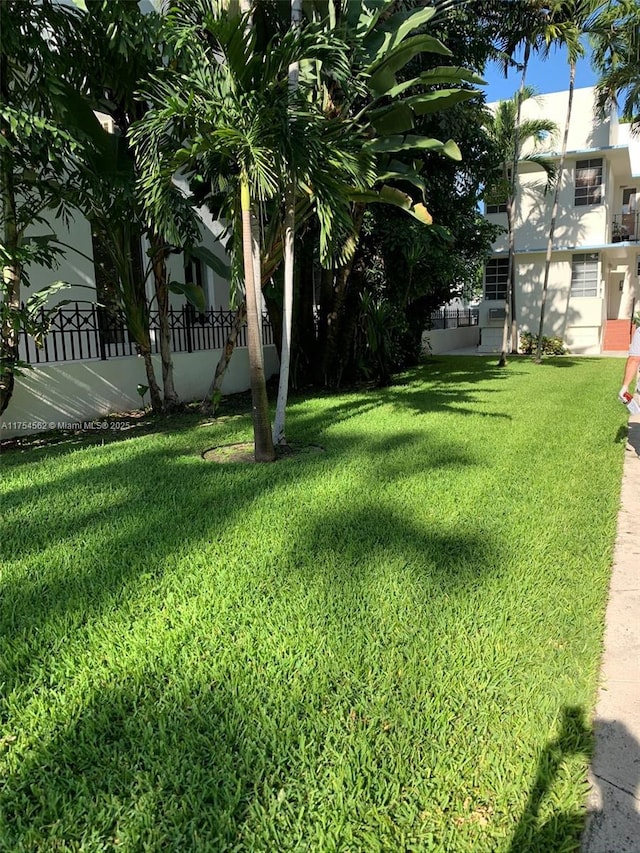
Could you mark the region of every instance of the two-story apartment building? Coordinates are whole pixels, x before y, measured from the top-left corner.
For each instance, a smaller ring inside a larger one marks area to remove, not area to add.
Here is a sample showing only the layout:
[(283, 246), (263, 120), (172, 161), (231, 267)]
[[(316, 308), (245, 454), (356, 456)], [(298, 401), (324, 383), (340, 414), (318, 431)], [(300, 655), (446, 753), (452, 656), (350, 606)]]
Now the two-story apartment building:
[[(603, 119), (594, 112), (594, 88), (575, 89), (565, 165), (560, 185), (558, 213), (553, 245), (543, 334), (562, 337), (571, 352), (590, 354), (628, 349), (632, 316), (640, 307), (640, 138), (631, 137), (629, 125), (620, 124), (614, 111)], [(551, 219), (552, 193), (545, 195), (540, 191), (541, 171), (521, 163), (515, 214), (515, 315), (518, 331), (538, 332), (548, 234)], [(480, 309), (481, 352), (501, 351), (508, 264), (508, 244), (506, 232), (494, 243), (492, 256), (486, 265), (483, 302)], [(523, 103), (523, 118), (545, 117), (557, 122), (561, 136), (565, 125), (568, 91), (543, 95)], [(487, 218), (506, 227), (505, 206), (493, 205), (486, 209)], [(552, 156), (558, 156), (559, 140), (554, 140)]]

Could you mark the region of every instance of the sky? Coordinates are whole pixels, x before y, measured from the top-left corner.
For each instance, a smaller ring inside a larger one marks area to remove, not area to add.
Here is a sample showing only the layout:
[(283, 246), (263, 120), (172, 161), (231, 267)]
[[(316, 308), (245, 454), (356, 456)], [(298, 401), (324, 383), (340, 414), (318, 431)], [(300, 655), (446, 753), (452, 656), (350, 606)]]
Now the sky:
[[(566, 51), (553, 51), (545, 61), (535, 55), (531, 58), (525, 84), (533, 86), (541, 94), (560, 91), (568, 89), (569, 81), (569, 70)], [(507, 99), (513, 96), (519, 87), (520, 81), (520, 73), (515, 69), (511, 69), (506, 80), (502, 71), (497, 64), (491, 63), (486, 69), (484, 77), (488, 84), (485, 89), (488, 102)], [(576, 71), (576, 88), (595, 85), (597, 75), (592, 71), (588, 56), (578, 60)]]

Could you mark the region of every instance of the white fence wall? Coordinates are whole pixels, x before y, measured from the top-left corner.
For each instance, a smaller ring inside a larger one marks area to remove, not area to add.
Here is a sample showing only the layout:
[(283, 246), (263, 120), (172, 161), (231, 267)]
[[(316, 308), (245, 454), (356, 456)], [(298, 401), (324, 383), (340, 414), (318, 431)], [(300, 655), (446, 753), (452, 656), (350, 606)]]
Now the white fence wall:
[[(41, 365), (24, 371), (23, 375), (16, 379), (16, 388), (8, 407), (0, 418), (0, 440), (93, 420), (108, 414), (141, 408), (141, 399), (136, 390), (139, 383), (146, 384), (146, 375), (142, 358), (126, 356), (105, 360), (74, 361)], [(173, 353), (175, 384), (180, 399), (186, 402), (203, 398), (207, 392), (222, 350), (207, 350), (191, 353)], [(225, 375), (222, 390), (225, 395), (249, 389), (248, 349), (236, 348)], [(266, 376), (270, 377), (278, 371), (278, 361), (276, 347), (268, 344), (264, 349)], [(156, 375), (161, 383), (161, 362), (159, 356), (153, 356)]]
[(427, 351), (426, 341), (428, 341), (431, 354), (442, 354), (456, 349), (465, 348), (470, 348), (478, 345), (480, 338), (480, 330), (478, 325), (447, 329), (433, 330), (423, 332), (422, 341), (423, 349)]

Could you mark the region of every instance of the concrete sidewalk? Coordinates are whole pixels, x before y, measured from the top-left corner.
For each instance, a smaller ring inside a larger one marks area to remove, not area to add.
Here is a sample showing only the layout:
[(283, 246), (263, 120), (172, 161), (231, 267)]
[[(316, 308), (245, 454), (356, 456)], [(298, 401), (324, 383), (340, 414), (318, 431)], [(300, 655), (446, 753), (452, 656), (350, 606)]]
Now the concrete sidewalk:
[(613, 567), (608, 601), (600, 685), (594, 722), (595, 748), (589, 776), (591, 788), (587, 804), (588, 816), (582, 843), (582, 853), (640, 853), (640, 415), (630, 418), (623, 473), (622, 490)]

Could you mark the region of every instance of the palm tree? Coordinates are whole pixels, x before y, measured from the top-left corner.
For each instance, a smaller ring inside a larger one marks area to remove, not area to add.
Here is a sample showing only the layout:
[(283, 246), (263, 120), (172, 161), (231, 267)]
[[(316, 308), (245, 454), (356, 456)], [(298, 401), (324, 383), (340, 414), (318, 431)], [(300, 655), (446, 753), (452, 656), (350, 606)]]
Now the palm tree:
[[(519, 47), (523, 46), (523, 54), (517, 106), (509, 198), (516, 198), (517, 164), (520, 149), (519, 136), (522, 103), (526, 98), (526, 77), (532, 52), (539, 52), (545, 43), (544, 36), (548, 12), (545, 0), (525, 0), (525, 3), (513, 4), (507, 11), (509, 23), (500, 47), (504, 57), (503, 62), (505, 74), (509, 63)], [(505, 312), (501, 358), (498, 366), (505, 366), (510, 324), (511, 328), (511, 351), (516, 353), (518, 348), (514, 257), (515, 253), (515, 230), (509, 227), (508, 238), (509, 242), (508, 269), (509, 310)], [(514, 214), (507, 203), (508, 217)], [(509, 325), (509, 313), (512, 317)]]
[(593, 23), (590, 38), (593, 47), (592, 64), (600, 76), (597, 86), (598, 106), (603, 110), (608, 106), (617, 107), (619, 101), (623, 98), (622, 109), (623, 115), (631, 122), (634, 130), (640, 130), (640, 6), (633, 0), (620, 0), (619, 3), (602, 8)]
[(572, 110), (577, 58), (584, 55), (584, 48), (581, 43), (581, 38), (590, 31), (597, 19), (597, 13), (602, 4), (601, 0), (554, 0), (550, 3), (549, 23), (546, 34), (547, 44), (560, 43), (566, 48), (569, 62), (569, 85), (566, 116), (561, 153), (557, 169), (558, 175), (555, 187), (546, 251), (536, 355), (534, 359), (536, 363), (542, 363), (543, 332), (554, 236), (557, 218), (559, 194), (563, 175)]
[[(221, 198), (231, 216), (241, 226), (234, 229), (234, 270), (237, 278), (241, 267), (246, 302), (256, 461), (272, 461), (275, 456), (270, 426), (261, 341), (258, 292), (262, 277), (259, 262), (255, 271), (251, 230), (253, 207), (280, 197), (292, 174), (291, 164), (301, 164), (301, 179), (309, 186), (309, 170), (322, 156), (322, 147), (327, 144), (320, 131), (321, 114), (308, 103), (307, 91), (293, 93), (289, 84), (289, 66), (306, 56), (326, 56), (332, 45), (317, 40), (317, 33), (292, 30), (274, 38), (266, 50), (257, 50), (255, 30), (247, 26), (247, 17), (230, 16), (223, 12), (214, 16), (207, 0), (177, 3), (168, 15), (168, 36), (174, 41), (183, 71), (166, 67), (146, 94), (155, 105), (133, 132), (132, 138), (137, 149), (143, 175), (142, 184), (151, 216), (162, 224), (167, 216), (167, 196), (171, 189), (171, 177), (178, 171), (200, 187), (201, 196), (218, 215)], [(337, 221), (336, 214), (329, 212), (329, 222)]]
[(531, 87), (524, 86), (511, 99), (499, 102), (495, 113), (488, 117), (487, 130), (497, 150), (504, 152), (504, 159), (496, 173), (494, 182), (488, 189), (490, 197), (494, 197), (498, 200), (506, 199), (509, 256), (502, 351), (499, 365), (505, 366), (508, 346), (508, 319), (511, 307), (511, 297), (515, 276), (515, 228), (518, 164), (524, 162), (531, 164), (544, 171), (546, 178), (543, 188), (545, 193), (554, 180), (556, 172), (554, 165), (547, 155), (539, 150), (544, 143), (558, 132), (557, 124), (547, 118), (520, 120), (521, 105), (524, 101), (535, 96), (535, 90)]

